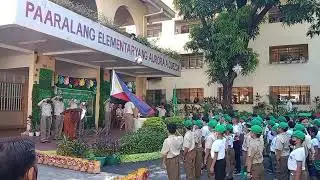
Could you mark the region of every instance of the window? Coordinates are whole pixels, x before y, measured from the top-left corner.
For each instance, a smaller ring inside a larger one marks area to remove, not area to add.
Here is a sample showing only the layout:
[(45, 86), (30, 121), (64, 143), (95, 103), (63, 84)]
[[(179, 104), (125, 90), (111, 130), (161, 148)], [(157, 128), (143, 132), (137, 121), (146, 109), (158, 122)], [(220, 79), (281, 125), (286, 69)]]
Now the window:
[(160, 23), (157, 24), (147, 25), (147, 37), (159, 37), (161, 35), (162, 29), (162, 24)]
[(146, 95), (146, 102), (150, 105), (156, 106), (161, 105), (161, 104), (166, 102), (166, 90), (164, 89), (160, 89), (158, 90), (147, 90)]
[(300, 45), (295, 45), (277, 46), (273, 46), (269, 48), (270, 58), (270, 63), (273, 64), (292, 63), (303, 63), (307, 62), (308, 58), (308, 44), (298, 44)]
[(178, 104), (198, 103), (200, 101), (204, 98), (204, 92), (203, 88), (186, 88), (184, 89), (177, 89), (176, 91)]
[(268, 13), (269, 24), (270, 23), (274, 23), (281, 22), (283, 21), (283, 17), (281, 13), (279, 8), (278, 7), (274, 7), (270, 9)]
[(189, 29), (190, 27), (188, 23), (184, 21), (175, 21), (175, 34), (182, 34), (189, 33)]
[(203, 66), (204, 57), (203, 54), (185, 54), (183, 55), (182, 56), (182, 67), (186, 69), (195, 69), (202, 68)]
[(23, 84), (21, 83), (16, 83), (0, 82), (0, 111), (22, 111), (22, 102)]
[[(253, 87), (233, 87), (232, 90), (233, 97), (232, 102), (234, 104), (253, 104)], [(220, 101), (222, 101), (223, 97), (223, 88), (221, 87), (219, 88), (218, 89), (218, 96)]]
[(283, 102), (286, 102), (289, 98), (293, 104), (310, 104), (310, 86), (271, 86), (270, 89), (270, 96), (279, 100)]

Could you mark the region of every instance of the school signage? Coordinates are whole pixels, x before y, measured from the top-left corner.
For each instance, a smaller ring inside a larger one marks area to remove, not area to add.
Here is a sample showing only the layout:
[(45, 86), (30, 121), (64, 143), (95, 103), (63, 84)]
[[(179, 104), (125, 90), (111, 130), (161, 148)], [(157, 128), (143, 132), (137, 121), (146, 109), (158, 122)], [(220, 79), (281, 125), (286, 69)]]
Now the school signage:
[(141, 57), (143, 60), (142, 65), (143, 65), (169, 73), (173, 75), (180, 76), (181, 68), (181, 64), (165, 55), (141, 44), (133, 40), (102, 25), (55, 4), (47, 0), (17, 0), (17, 7), (16, 24), (59, 38), (73, 42), (87, 47), (92, 49), (110, 54), (114, 56), (134, 62), (136, 57)]

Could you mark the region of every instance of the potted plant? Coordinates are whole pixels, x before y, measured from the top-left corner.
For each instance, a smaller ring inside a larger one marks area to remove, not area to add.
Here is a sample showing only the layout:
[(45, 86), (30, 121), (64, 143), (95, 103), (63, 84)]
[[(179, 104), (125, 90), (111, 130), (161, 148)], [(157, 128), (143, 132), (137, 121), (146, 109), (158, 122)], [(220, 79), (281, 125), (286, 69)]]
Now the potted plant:
[(35, 125), (35, 134), (38, 138), (40, 135), (40, 126), (37, 122)]

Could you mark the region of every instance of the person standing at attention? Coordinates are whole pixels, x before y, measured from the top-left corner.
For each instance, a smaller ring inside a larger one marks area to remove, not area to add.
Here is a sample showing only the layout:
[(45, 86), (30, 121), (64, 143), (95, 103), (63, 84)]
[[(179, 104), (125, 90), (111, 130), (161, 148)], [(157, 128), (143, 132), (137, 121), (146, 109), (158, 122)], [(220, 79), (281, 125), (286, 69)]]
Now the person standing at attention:
[(210, 169), (210, 173), (215, 175), (215, 180), (225, 180), (226, 172), (226, 162), (225, 158), (226, 146), (226, 139), (224, 138), (224, 134), (226, 130), (225, 126), (223, 125), (217, 125), (215, 129), (216, 133), (217, 139), (213, 142), (210, 154), (211, 154), (212, 162)]
[(171, 180), (180, 180), (180, 164), (179, 160), (180, 156), (180, 153), (182, 149), (183, 142), (183, 138), (181, 135), (177, 136), (176, 134), (176, 130), (177, 128), (175, 124), (168, 124), (167, 127), (169, 134), (168, 138), (165, 139), (162, 148), (161, 153), (163, 157), (163, 166), (166, 170), (168, 175), (168, 179)]
[(202, 134), (201, 129), (203, 125), (203, 122), (200, 120), (196, 120), (194, 124), (195, 124), (194, 129), (196, 147), (196, 151), (195, 168), (195, 173), (196, 179), (200, 179), (202, 172), (203, 160), (203, 156), (202, 139)]
[[(212, 163), (212, 159), (210, 154), (213, 142), (216, 140), (216, 136), (214, 130), (218, 123), (216, 120), (210, 120), (208, 124), (209, 130), (210, 130), (210, 134), (206, 137), (205, 142), (205, 146), (204, 167), (208, 168), (207, 169), (207, 171), (209, 171)], [(213, 174), (212, 174), (208, 172), (208, 178), (209, 180), (213, 180), (214, 178)]]
[(164, 118), (166, 116), (166, 112), (167, 112), (165, 108), (164, 109), (164, 105), (162, 105), (156, 108), (158, 112), (158, 115), (160, 118)]
[(259, 137), (261, 136), (263, 131), (261, 127), (257, 125), (253, 125), (251, 128), (251, 132), (250, 134), (252, 139), (249, 142), (248, 146), (247, 163), (247, 173), (248, 179), (255, 180), (264, 180), (264, 175), (263, 156), (264, 142), (262, 141), (264, 140)]
[(276, 140), (276, 148), (275, 146), (276, 152), (276, 167), (277, 173), (276, 171), (276, 176), (278, 180), (288, 180), (289, 178), (289, 174), (287, 165), (288, 159), (290, 152), (290, 143), (291, 136), (286, 132), (288, 129), (288, 124), (284, 122), (280, 122), (278, 128), (278, 134)]
[(41, 143), (49, 142), (50, 135), (50, 131), (52, 122), (52, 107), (50, 98), (46, 98), (39, 102), (38, 105), (39, 106), (41, 107), (41, 118), (40, 122), (41, 136)]
[(121, 131), (124, 125), (123, 115), (124, 113), (122, 108), (122, 104), (119, 104), (117, 107), (116, 111), (116, 115), (117, 121), (119, 123), (119, 127)]
[(240, 174), (241, 170), (241, 145), (240, 138), (241, 128), (241, 124), (239, 123), (237, 118), (233, 118), (232, 120), (233, 130), (234, 138), (233, 145), (235, 157), (236, 167), (235, 165), (236, 170), (235, 175)]
[(106, 135), (108, 135), (111, 127), (111, 121), (112, 113), (111, 115), (112, 109), (112, 103), (111, 105), (110, 99), (108, 99), (104, 102), (105, 106), (105, 129), (104, 127)]
[(64, 118), (63, 113), (65, 109), (62, 97), (57, 96), (53, 98), (52, 99), (54, 110), (54, 118), (53, 122), (54, 126), (54, 136), (55, 140), (57, 140), (61, 139), (63, 124), (63, 122)]
[(133, 132), (134, 126), (134, 113), (135, 105), (130, 101), (129, 101), (125, 103), (124, 109), (124, 113), (125, 127), (127, 132)]
[(306, 171), (306, 149), (302, 144), (305, 138), (305, 134), (301, 131), (298, 130), (293, 132), (292, 138), (290, 141), (290, 143), (294, 146), (294, 150), (291, 152), (287, 162), (287, 165), (290, 172), (290, 180), (306, 180), (308, 179)]
[(186, 129), (186, 131), (183, 142), (183, 155), (186, 177), (187, 180), (195, 180), (195, 160), (196, 156), (195, 143), (195, 136), (193, 131), (193, 124), (191, 120), (185, 120), (184, 123), (183, 123)]
[(233, 130), (233, 126), (230, 124), (229, 123), (226, 127), (226, 131), (225, 135), (226, 141), (226, 175), (226, 180), (232, 180), (233, 178), (233, 173), (235, 165), (235, 161), (233, 145), (233, 137), (234, 139)]

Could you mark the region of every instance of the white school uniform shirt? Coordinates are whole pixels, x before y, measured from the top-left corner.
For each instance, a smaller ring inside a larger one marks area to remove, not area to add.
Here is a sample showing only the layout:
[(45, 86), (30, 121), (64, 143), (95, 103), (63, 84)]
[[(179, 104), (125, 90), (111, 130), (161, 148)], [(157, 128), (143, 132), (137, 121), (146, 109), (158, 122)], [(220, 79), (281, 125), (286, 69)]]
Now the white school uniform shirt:
[(230, 134), (229, 136), (226, 136), (226, 144), (227, 148), (233, 148), (233, 146), (234, 134)]
[(202, 136), (202, 138), (203, 136), (205, 140), (210, 134), (211, 133), (208, 126), (206, 125), (201, 128)]
[(272, 135), (272, 131), (268, 131), (267, 136), (267, 141), (268, 143), (274, 139), (274, 136)]
[(305, 170), (305, 162), (306, 160), (305, 149), (304, 147), (300, 147), (296, 149), (295, 149), (290, 153), (287, 164), (288, 168), (290, 171), (294, 171), (297, 170), (297, 161), (303, 162), (302, 163), (302, 170)]
[(292, 137), (293, 133), (293, 128), (292, 130), (291, 128), (287, 130), (287, 133), (291, 135)]
[(316, 147), (320, 148), (320, 147), (319, 147), (320, 143), (317, 138), (313, 138), (311, 141), (313, 147)]
[[(317, 140), (318, 138), (319, 144), (320, 142), (320, 130), (319, 130), (316, 136)], [(320, 148), (320, 147), (319, 146), (319, 148)]]
[(125, 103), (124, 109), (124, 113), (130, 114), (134, 114), (133, 111), (133, 110), (135, 107), (135, 106), (132, 102), (128, 101), (130, 102)]
[(54, 111), (54, 115), (56, 116), (60, 116), (64, 111), (64, 107), (65, 109), (64, 104), (62, 101), (55, 100), (51, 101), (53, 102)]
[(219, 153), (218, 154), (217, 160), (220, 160), (225, 158), (225, 153), (226, 143), (226, 139), (224, 138), (222, 139), (217, 139), (213, 142), (210, 154), (211, 154), (211, 158), (214, 158), (215, 153)]
[(158, 116), (160, 117), (164, 117), (166, 114), (166, 109), (158, 108), (156, 108), (158, 112)]
[(275, 146), (276, 148), (276, 135), (272, 140), (270, 146), (270, 151), (275, 153), (276, 151)]
[(241, 132), (241, 126), (240, 128), (241, 124), (239, 123), (234, 125), (233, 126), (233, 134), (238, 137), (238, 138), (234, 138), (233, 140), (235, 141), (239, 140), (239, 138)]
[(41, 108), (41, 115), (47, 117), (52, 116), (52, 108), (51, 104), (48, 103), (44, 101), (43, 102), (39, 104)]

